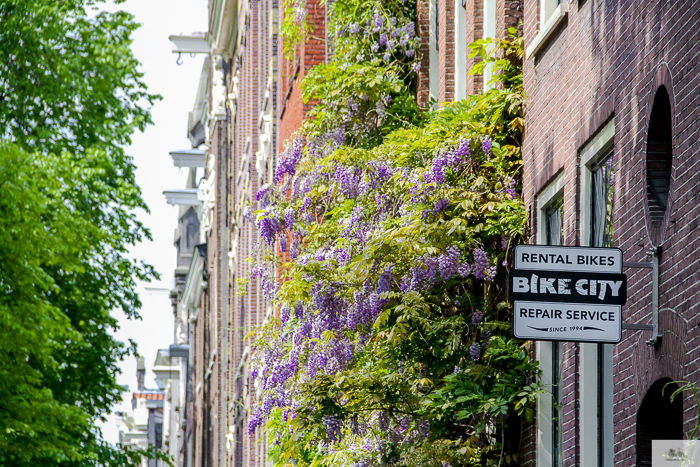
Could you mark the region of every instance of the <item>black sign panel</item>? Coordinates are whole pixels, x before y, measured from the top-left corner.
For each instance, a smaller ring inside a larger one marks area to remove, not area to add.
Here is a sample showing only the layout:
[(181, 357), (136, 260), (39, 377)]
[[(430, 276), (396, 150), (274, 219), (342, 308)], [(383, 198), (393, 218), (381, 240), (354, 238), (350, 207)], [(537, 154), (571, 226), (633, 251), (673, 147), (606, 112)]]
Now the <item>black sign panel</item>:
[(625, 274), (557, 271), (511, 269), (509, 276), (509, 300), (516, 301), (567, 303), (593, 304), (604, 305), (624, 305), (626, 300), (627, 279)]

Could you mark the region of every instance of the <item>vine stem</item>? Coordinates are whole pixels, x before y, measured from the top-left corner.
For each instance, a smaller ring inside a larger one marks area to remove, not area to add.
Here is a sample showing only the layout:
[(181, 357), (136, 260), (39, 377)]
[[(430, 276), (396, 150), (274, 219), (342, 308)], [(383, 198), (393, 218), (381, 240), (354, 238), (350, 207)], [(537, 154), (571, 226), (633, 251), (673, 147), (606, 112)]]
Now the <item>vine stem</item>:
[(505, 446), (504, 439), (505, 428), (503, 426), (502, 428), (502, 444), (501, 453), (499, 459), (498, 467), (500, 467), (503, 459), (504, 449)]

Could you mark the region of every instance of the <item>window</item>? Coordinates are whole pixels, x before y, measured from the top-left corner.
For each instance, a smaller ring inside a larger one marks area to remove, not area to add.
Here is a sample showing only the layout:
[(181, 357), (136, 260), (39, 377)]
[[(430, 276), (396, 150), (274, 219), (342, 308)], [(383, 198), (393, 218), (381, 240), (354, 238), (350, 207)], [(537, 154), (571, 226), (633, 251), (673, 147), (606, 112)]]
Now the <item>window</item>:
[(614, 159), (611, 146), (604, 150), (602, 155), (591, 172), (591, 211), (590, 246), (603, 247), (613, 247), (614, 226), (613, 221), (614, 195), (613, 191), (614, 181), (613, 165)]
[[(581, 360), (580, 379), (582, 387), (581, 410), (581, 422), (582, 465), (604, 467), (612, 467), (613, 460), (613, 344), (581, 344)], [(614, 161), (614, 119), (602, 128), (594, 138), (581, 152), (581, 185), (583, 202), (581, 208), (581, 242), (583, 246), (612, 247), (614, 242)]]
[(546, 217), (546, 245), (563, 245), (563, 197), (558, 199), (548, 207), (545, 213)]
[(552, 16), (561, 3), (561, 0), (540, 0), (540, 18), (541, 24), (546, 24), (547, 22)]
[[(538, 432), (537, 449), (537, 465), (541, 467), (562, 467), (562, 429), (560, 411), (562, 398), (561, 383), (563, 360), (563, 350), (561, 342), (553, 342), (537, 341), (536, 351), (542, 370), (541, 381), (547, 387), (551, 389), (551, 393), (540, 396), (537, 403), (537, 428)], [(537, 229), (537, 243), (549, 245), (563, 245), (564, 241), (563, 216), (564, 175), (560, 174), (537, 196), (537, 210), (538, 214)]]
[[(496, 38), (497, 33), (496, 6), (496, 0), (483, 0), (483, 38)], [(487, 65), (483, 70), (483, 88), (485, 92), (492, 87), (488, 84), (491, 79), (493, 74), (491, 65)], [(492, 50), (494, 46), (489, 46), (488, 50)]]
[(526, 48), (526, 58), (534, 57), (543, 46), (554, 31), (567, 15), (569, 4), (569, 0), (540, 0), (540, 21), (538, 34)]
[[(612, 149), (612, 143), (602, 150), (598, 160), (591, 170), (591, 209), (590, 246), (601, 247), (612, 247), (614, 236), (613, 210), (614, 206), (614, 174), (613, 169), (614, 155)], [(607, 371), (608, 355), (611, 351), (611, 344), (596, 344), (597, 386), (597, 441), (598, 466), (604, 467), (606, 455), (607, 419), (612, 417), (612, 406), (608, 406), (609, 402), (606, 396), (607, 380), (612, 378), (612, 371)]]
[(655, 244), (661, 244), (663, 236), (663, 224), (668, 205), (671, 181), (673, 153), (672, 148), (672, 115), (669, 95), (666, 87), (660, 86), (656, 92), (650, 118), (647, 136), (646, 172), (647, 176), (647, 197), (649, 216), (651, 223), (652, 236)]
[(455, 33), (454, 50), (454, 59), (455, 67), (454, 78), (455, 82), (454, 97), (456, 102), (467, 97), (467, 78), (468, 74), (467, 65), (467, 59), (469, 52), (468, 47), (466, 18), (467, 20), (466, 4), (466, 0), (455, 0), (454, 11), (455, 11), (454, 20), (454, 29)]
[[(439, 0), (430, 0), (429, 23), (429, 83), (430, 99), (436, 101), (438, 97), (439, 81), (439, 62), (438, 43), (439, 39), (438, 22), (438, 4)], [(436, 108), (436, 104), (432, 107)]]

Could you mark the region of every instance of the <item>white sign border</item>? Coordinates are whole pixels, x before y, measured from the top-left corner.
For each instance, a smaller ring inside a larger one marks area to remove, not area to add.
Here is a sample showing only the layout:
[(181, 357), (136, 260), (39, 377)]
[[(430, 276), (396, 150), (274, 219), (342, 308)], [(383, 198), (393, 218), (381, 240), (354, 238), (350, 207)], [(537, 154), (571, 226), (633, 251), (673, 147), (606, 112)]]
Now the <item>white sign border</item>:
[[(622, 250), (620, 248), (604, 247), (563, 246), (542, 245), (524, 244), (526, 245), (516, 245), (513, 258), (513, 269), (528, 270), (557, 271), (574, 271), (584, 273), (614, 273), (621, 274), (622, 272), (624, 259)], [(541, 269), (533, 268), (532, 264), (528, 265), (521, 265), (518, 261), (518, 249), (535, 247), (537, 249), (548, 249), (567, 250), (583, 252), (583, 250), (593, 251), (608, 251), (615, 250), (619, 252), (620, 262), (619, 270), (614, 270), (596, 271), (575, 269), (574, 267), (570, 266), (561, 268), (556, 266), (553, 268), (549, 267)]]
[(518, 300), (513, 302), (513, 310), (512, 308), (513, 317), (512, 332), (514, 337), (524, 340), (537, 341), (573, 342), (590, 343), (617, 344), (622, 341), (622, 305), (606, 305), (608, 306), (617, 308), (619, 313), (619, 337), (618, 341), (606, 340), (578, 339), (558, 338), (560, 339), (541, 337), (526, 337), (518, 336), (516, 332), (517, 327), (516, 323), (517, 319), (517, 315), (516, 310), (519, 303), (546, 304), (560, 306), (586, 306), (592, 304), (572, 303), (561, 303), (539, 302)]

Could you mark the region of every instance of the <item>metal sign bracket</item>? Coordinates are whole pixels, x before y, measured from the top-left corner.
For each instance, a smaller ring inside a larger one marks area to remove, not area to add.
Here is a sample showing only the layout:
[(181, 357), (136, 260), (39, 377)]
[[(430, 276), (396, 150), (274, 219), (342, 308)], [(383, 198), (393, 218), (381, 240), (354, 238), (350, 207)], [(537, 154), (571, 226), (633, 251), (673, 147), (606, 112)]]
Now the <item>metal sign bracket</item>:
[(639, 330), (652, 331), (652, 338), (645, 342), (649, 346), (655, 347), (660, 345), (662, 336), (659, 331), (659, 258), (661, 251), (661, 247), (652, 247), (646, 255), (652, 257), (652, 262), (623, 262), (623, 267), (632, 268), (641, 268), (652, 269), (652, 325), (622, 323), (622, 328), (630, 330)]

